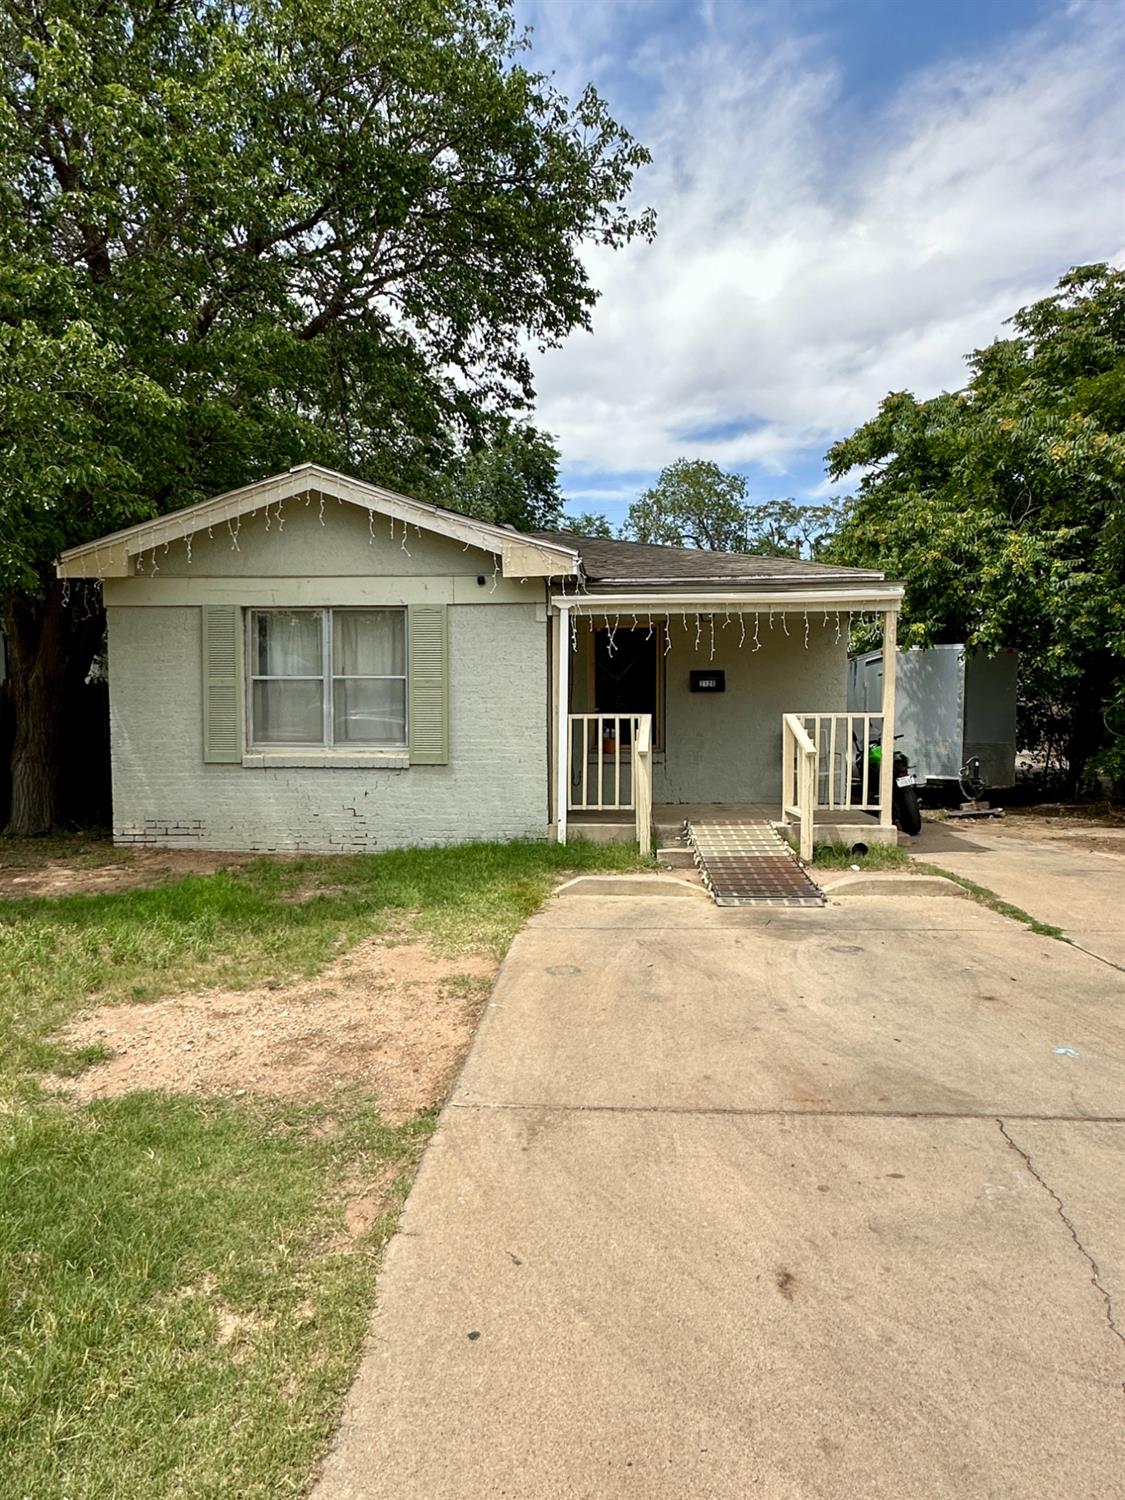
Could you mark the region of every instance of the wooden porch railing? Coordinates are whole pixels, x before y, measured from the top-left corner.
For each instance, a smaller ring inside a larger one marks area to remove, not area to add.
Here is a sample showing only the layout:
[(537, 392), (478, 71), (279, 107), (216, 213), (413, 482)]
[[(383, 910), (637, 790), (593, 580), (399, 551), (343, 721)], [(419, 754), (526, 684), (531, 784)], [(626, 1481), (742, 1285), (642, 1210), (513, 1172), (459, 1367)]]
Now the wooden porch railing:
[(879, 713), (832, 712), (828, 713), (790, 713), (783, 716), (782, 737), (782, 816), (801, 819), (801, 859), (811, 857), (813, 819), (817, 810), (879, 811), (883, 820), (880, 778), (871, 771), (870, 748), (882, 735), (883, 715)]
[(815, 806), (815, 777), (816, 749), (799, 716), (787, 712), (782, 719), (782, 820), (792, 816), (799, 820), (799, 851), (801, 860), (808, 863), (813, 857), (813, 821)]
[(651, 852), (652, 773), (651, 764), (652, 714), (569, 714), (568, 719), (567, 768), (568, 812), (634, 811), (638, 841), (643, 852)]

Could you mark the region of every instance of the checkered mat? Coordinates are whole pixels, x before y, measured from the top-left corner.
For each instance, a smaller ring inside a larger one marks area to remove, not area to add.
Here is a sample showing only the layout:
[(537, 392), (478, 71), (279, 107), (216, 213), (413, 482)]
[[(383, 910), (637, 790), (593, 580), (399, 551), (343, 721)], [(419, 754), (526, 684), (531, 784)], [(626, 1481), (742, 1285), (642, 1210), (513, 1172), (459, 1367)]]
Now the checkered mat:
[(708, 820), (687, 823), (688, 838), (704, 883), (718, 906), (820, 907), (827, 899), (800, 864), (791, 848), (767, 821)]

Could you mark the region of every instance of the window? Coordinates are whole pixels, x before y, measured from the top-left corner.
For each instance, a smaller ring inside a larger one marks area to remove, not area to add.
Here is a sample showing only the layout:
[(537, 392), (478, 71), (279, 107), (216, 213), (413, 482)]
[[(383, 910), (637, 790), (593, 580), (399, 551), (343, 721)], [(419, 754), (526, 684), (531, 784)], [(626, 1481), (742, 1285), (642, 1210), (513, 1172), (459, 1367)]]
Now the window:
[(280, 610), (251, 610), (249, 620), (250, 741), (253, 745), (402, 747), (406, 746), (406, 611), (401, 609)]

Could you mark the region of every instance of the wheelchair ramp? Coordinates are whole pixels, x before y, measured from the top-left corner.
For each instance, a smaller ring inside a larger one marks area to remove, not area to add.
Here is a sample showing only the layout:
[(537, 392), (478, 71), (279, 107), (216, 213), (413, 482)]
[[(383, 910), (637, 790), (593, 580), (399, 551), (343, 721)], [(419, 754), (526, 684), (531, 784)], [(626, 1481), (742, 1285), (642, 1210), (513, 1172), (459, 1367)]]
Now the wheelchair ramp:
[(766, 820), (708, 819), (687, 822), (687, 833), (701, 876), (715, 903), (720, 906), (785, 907), (823, 907), (827, 899), (797, 860), (795, 853)]

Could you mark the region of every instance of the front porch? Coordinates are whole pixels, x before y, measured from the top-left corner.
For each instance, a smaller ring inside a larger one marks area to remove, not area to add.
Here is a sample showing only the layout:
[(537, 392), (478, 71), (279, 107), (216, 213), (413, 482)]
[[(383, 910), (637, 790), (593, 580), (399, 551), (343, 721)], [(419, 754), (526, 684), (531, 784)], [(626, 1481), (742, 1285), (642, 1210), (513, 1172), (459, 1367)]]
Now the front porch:
[[(653, 846), (659, 855), (674, 850), (687, 823), (723, 820), (769, 823), (793, 843), (799, 841), (800, 820), (780, 816), (777, 804), (755, 803), (664, 803), (652, 805), (651, 813)], [(858, 809), (818, 807), (814, 811), (813, 830), (814, 842), (845, 843), (851, 846), (897, 842), (897, 832), (893, 826), (885, 826), (876, 816)], [(588, 839), (595, 842), (626, 842), (638, 838), (634, 808), (615, 809), (572, 810), (568, 820), (568, 836)], [(554, 838), (558, 831), (552, 826), (548, 834)]]
[[(597, 839), (635, 838), (643, 849), (667, 848), (687, 823), (737, 820), (775, 826), (810, 860), (814, 841), (894, 842), (891, 810), (892, 756), (871, 757), (871, 746), (894, 742), (894, 642), (901, 588), (880, 582), (863, 587), (760, 591), (564, 597), (554, 599), (552, 698), (552, 835), (563, 843), (571, 833)], [(887, 670), (880, 713), (861, 714), (846, 711), (847, 643), (850, 617), (858, 612), (881, 619)], [(814, 712), (792, 707), (811, 701), (825, 705)]]

